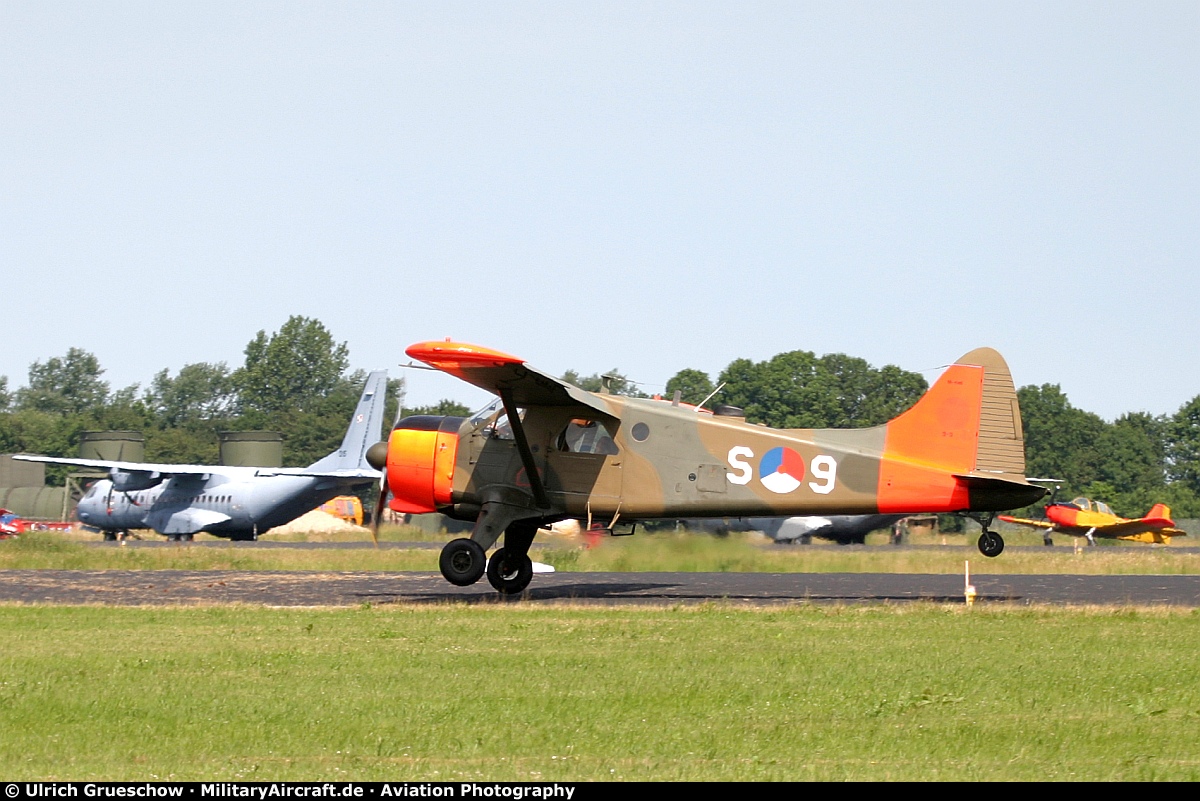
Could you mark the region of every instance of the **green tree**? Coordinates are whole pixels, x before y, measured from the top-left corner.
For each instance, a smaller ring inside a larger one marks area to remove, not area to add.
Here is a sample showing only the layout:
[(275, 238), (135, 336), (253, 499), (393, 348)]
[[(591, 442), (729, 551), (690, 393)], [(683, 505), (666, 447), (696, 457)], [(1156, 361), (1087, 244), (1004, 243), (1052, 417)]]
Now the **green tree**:
[[(1102, 432), (1096, 445), (1099, 457), (1099, 479), (1111, 483), (1122, 495), (1141, 491), (1157, 492), (1165, 487), (1166, 437), (1167, 420), (1144, 413), (1128, 413), (1119, 418)], [(1135, 514), (1134, 510), (1126, 509), (1124, 513)]]
[(864, 360), (840, 354), (829, 354), (818, 358), (808, 351), (793, 351), (779, 354), (767, 361), (755, 363), (747, 359), (734, 360), (717, 378), (726, 384), (719, 396), (720, 401), (742, 407), (750, 422), (760, 422), (776, 428), (847, 428), (879, 425), (901, 413), (915, 402), (928, 387), (923, 377), (890, 365), (880, 369), (873, 368)]
[(44, 362), (35, 362), (30, 366), (28, 385), (16, 393), (17, 408), (65, 414), (78, 414), (102, 406), (108, 398), (109, 385), (100, 378), (103, 372), (95, 355), (78, 348), (70, 348), (64, 357), (53, 357)]
[(676, 373), (667, 383), (665, 389), (666, 398), (671, 399), (676, 391), (680, 392), (682, 402), (697, 405), (710, 396), (715, 388), (714, 383), (707, 373), (696, 369), (686, 368)]
[(601, 392), (607, 378), (610, 390), (613, 394), (631, 397), (646, 398), (646, 394), (638, 390), (636, 384), (632, 382), (615, 368), (606, 373), (587, 376), (580, 376), (576, 370), (567, 370), (560, 379), (589, 392)]
[(173, 379), (166, 368), (156, 374), (143, 400), (162, 427), (169, 427), (228, 417), (234, 410), (236, 395), (231, 373), (224, 362), (214, 364), (200, 363), (185, 365)]
[(293, 315), (276, 333), (269, 336), (261, 330), (245, 349), (245, 363), (232, 377), (242, 412), (271, 416), (286, 413), (307, 413), (315, 411), (338, 386), (348, 366), (348, 349), (345, 343), (337, 343), (319, 320)]
[(11, 402), (11, 396), (8, 390), (8, 376), (0, 376), (0, 413), (7, 411)]
[(436, 404), (404, 409), (404, 416), (430, 415), (439, 416), (468, 417), (474, 412), (462, 403), (449, 399), (442, 399)]
[(1200, 494), (1200, 396), (1196, 396), (1180, 408), (1166, 424), (1166, 447), (1169, 476), (1175, 481), (1180, 482), (1194, 493)]
[(1025, 438), (1026, 475), (1060, 479), (1065, 482), (1058, 494), (1067, 498), (1080, 494), (1093, 482), (1102, 479), (1100, 443), (1108, 425), (1096, 415), (1073, 407), (1059, 385), (1045, 384), (1039, 387), (1030, 385), (1018, 389), (1018, 396)]

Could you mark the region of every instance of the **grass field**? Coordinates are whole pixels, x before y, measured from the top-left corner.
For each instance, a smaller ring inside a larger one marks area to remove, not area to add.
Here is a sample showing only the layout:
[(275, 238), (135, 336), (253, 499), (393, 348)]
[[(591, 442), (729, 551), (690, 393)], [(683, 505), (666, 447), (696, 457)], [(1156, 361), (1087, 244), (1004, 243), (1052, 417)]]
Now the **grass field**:
[(959, 606), (737, 608), (718, 605), (681, 608), (546, 608), (520, 605), (291, 610), (226, 607), (175, 610), (0, 606), (0, 775), (9, 779), (753, 780), (1200, 779), (1200, 687), (1194, 657), (1200, 648), (1200, 613), (1122, 609), (969, 609)]
[[(1077, 573), (1082, 574), (1200, 574), (1200, 554), (1175, 547), (1101, 546), (1074, 551), (1070, 547), (1011, 549), (995, 559), (986, 559), (961, 535), (955, 545), (932, 549), (896, 549), (885, 545), (849, 548), (833, 546), (770, 546), (751, 536), (714, 537), (710, 535), (663, 533), (601, 539), (595, 547), (586, 548), (577, 540), (549, 537), (533, 551), (534, 558), (566, 571), (826, 572), (962, 573), (964, 560), (970, 560), (975, 574)], [(437, 571), (438, 549), (328, 549), (257, 548), (225, 543), (200, 547), (186, 543), (154, 548), (99, 546), (52, 533), (39, 533), (0, 542), (0, 569), (123, 569), (389, 571)], [(393, 540), (421, 534), (399, 529), (385, 532), (385, 537)]]
[[(965, 607), (919, 604), (866, 606), (579, 608), (517, 604), (284, 610), (233, 606), (154, 609), (0, 606), (0, 773), (9, 779), (718, 780), (1200, 779), (1199, 610)], [(534, 556), (563, 570), (675, 570), (805, 572), (961, 572), (965, 558), (981, 573), (1200, 573), (1200, 555), (1168, 547), (1018, 548), (989, 561), (967, 544), (937, 549), (770, 547), (751, 537), (657, 534), (604, 540), (591, 549), (572, 539), (552, 538)], [(436, 570), (438, 549), (287, 549), (183, 544), (151, 548), (102, 546), (46, 532), (0, 542), (0, 569)], [(384, 539), (446, 540), (396, 528)]]

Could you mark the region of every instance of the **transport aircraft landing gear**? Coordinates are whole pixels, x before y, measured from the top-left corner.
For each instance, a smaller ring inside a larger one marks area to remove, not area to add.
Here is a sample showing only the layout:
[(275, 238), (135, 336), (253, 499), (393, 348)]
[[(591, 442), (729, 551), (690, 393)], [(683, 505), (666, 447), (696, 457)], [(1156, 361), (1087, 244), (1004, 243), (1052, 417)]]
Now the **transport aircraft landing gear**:
[(477, 582), (484, 574), (487, 564), (487, 558), (483, 547), (471, 539), (461, 538), (450, 541), (443, 547), (439, 561), (439, 566), (442, 574), (447, 581), (457, 586), (468, 586)]
[(502, 547), (494, 552), (487, 566), (486, 573), (490, 584), (502, 595), (513, 595), (521, 593), (530, 584), (533, 574), (532, 561), (527, 554), (511, 552), (508, 548)]

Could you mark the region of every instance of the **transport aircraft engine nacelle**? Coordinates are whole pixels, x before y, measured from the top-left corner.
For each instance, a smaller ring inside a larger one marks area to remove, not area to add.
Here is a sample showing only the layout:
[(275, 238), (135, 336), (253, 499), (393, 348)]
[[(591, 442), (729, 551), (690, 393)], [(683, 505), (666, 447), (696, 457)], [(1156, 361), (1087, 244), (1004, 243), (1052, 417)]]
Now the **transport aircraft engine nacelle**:
[[(390, 435), (386, 452), (386, 475), (391, 496), (390, 508), (397, 512), (415, 514), (434, 512), (450, 505), (455, 462), (458, 446), (458, 431), (465, 418), (458, 417), (418, 415), (400, 420)], [(377, 452), (368, 456), (376, 460), (380, 457)]]
[(112, 468), (109, 473), (115, 491), (122, 492), (138, 491), (148, 489), (159, 484), (164, 480), (164, 476), (159, 472), (143, 471), (131, 471)]

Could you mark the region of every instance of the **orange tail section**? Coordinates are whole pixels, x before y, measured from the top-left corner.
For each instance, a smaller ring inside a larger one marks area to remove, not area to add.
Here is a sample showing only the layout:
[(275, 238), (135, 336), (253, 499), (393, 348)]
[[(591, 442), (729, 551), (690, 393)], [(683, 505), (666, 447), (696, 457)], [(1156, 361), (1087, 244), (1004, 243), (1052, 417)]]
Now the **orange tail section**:
[(969, 487), (971, 482), (1011, 481), (1025, 485), (1023, 436), (1015, 389), (1006, 363), (997, 351), (983, 347), (968, 354), (950, 367), (914, 406), (887, 424), (879, 491), (879, 512), (954, 511), (971, 509)]
[(1164, 504), (1158, 503), (1153, 506), (1142, 520), (1157, 522), (1163, 522), (1166, 526), (1173, 527), (1174, 523), (1171, 518), (1171, 512), (1168, 506)]

